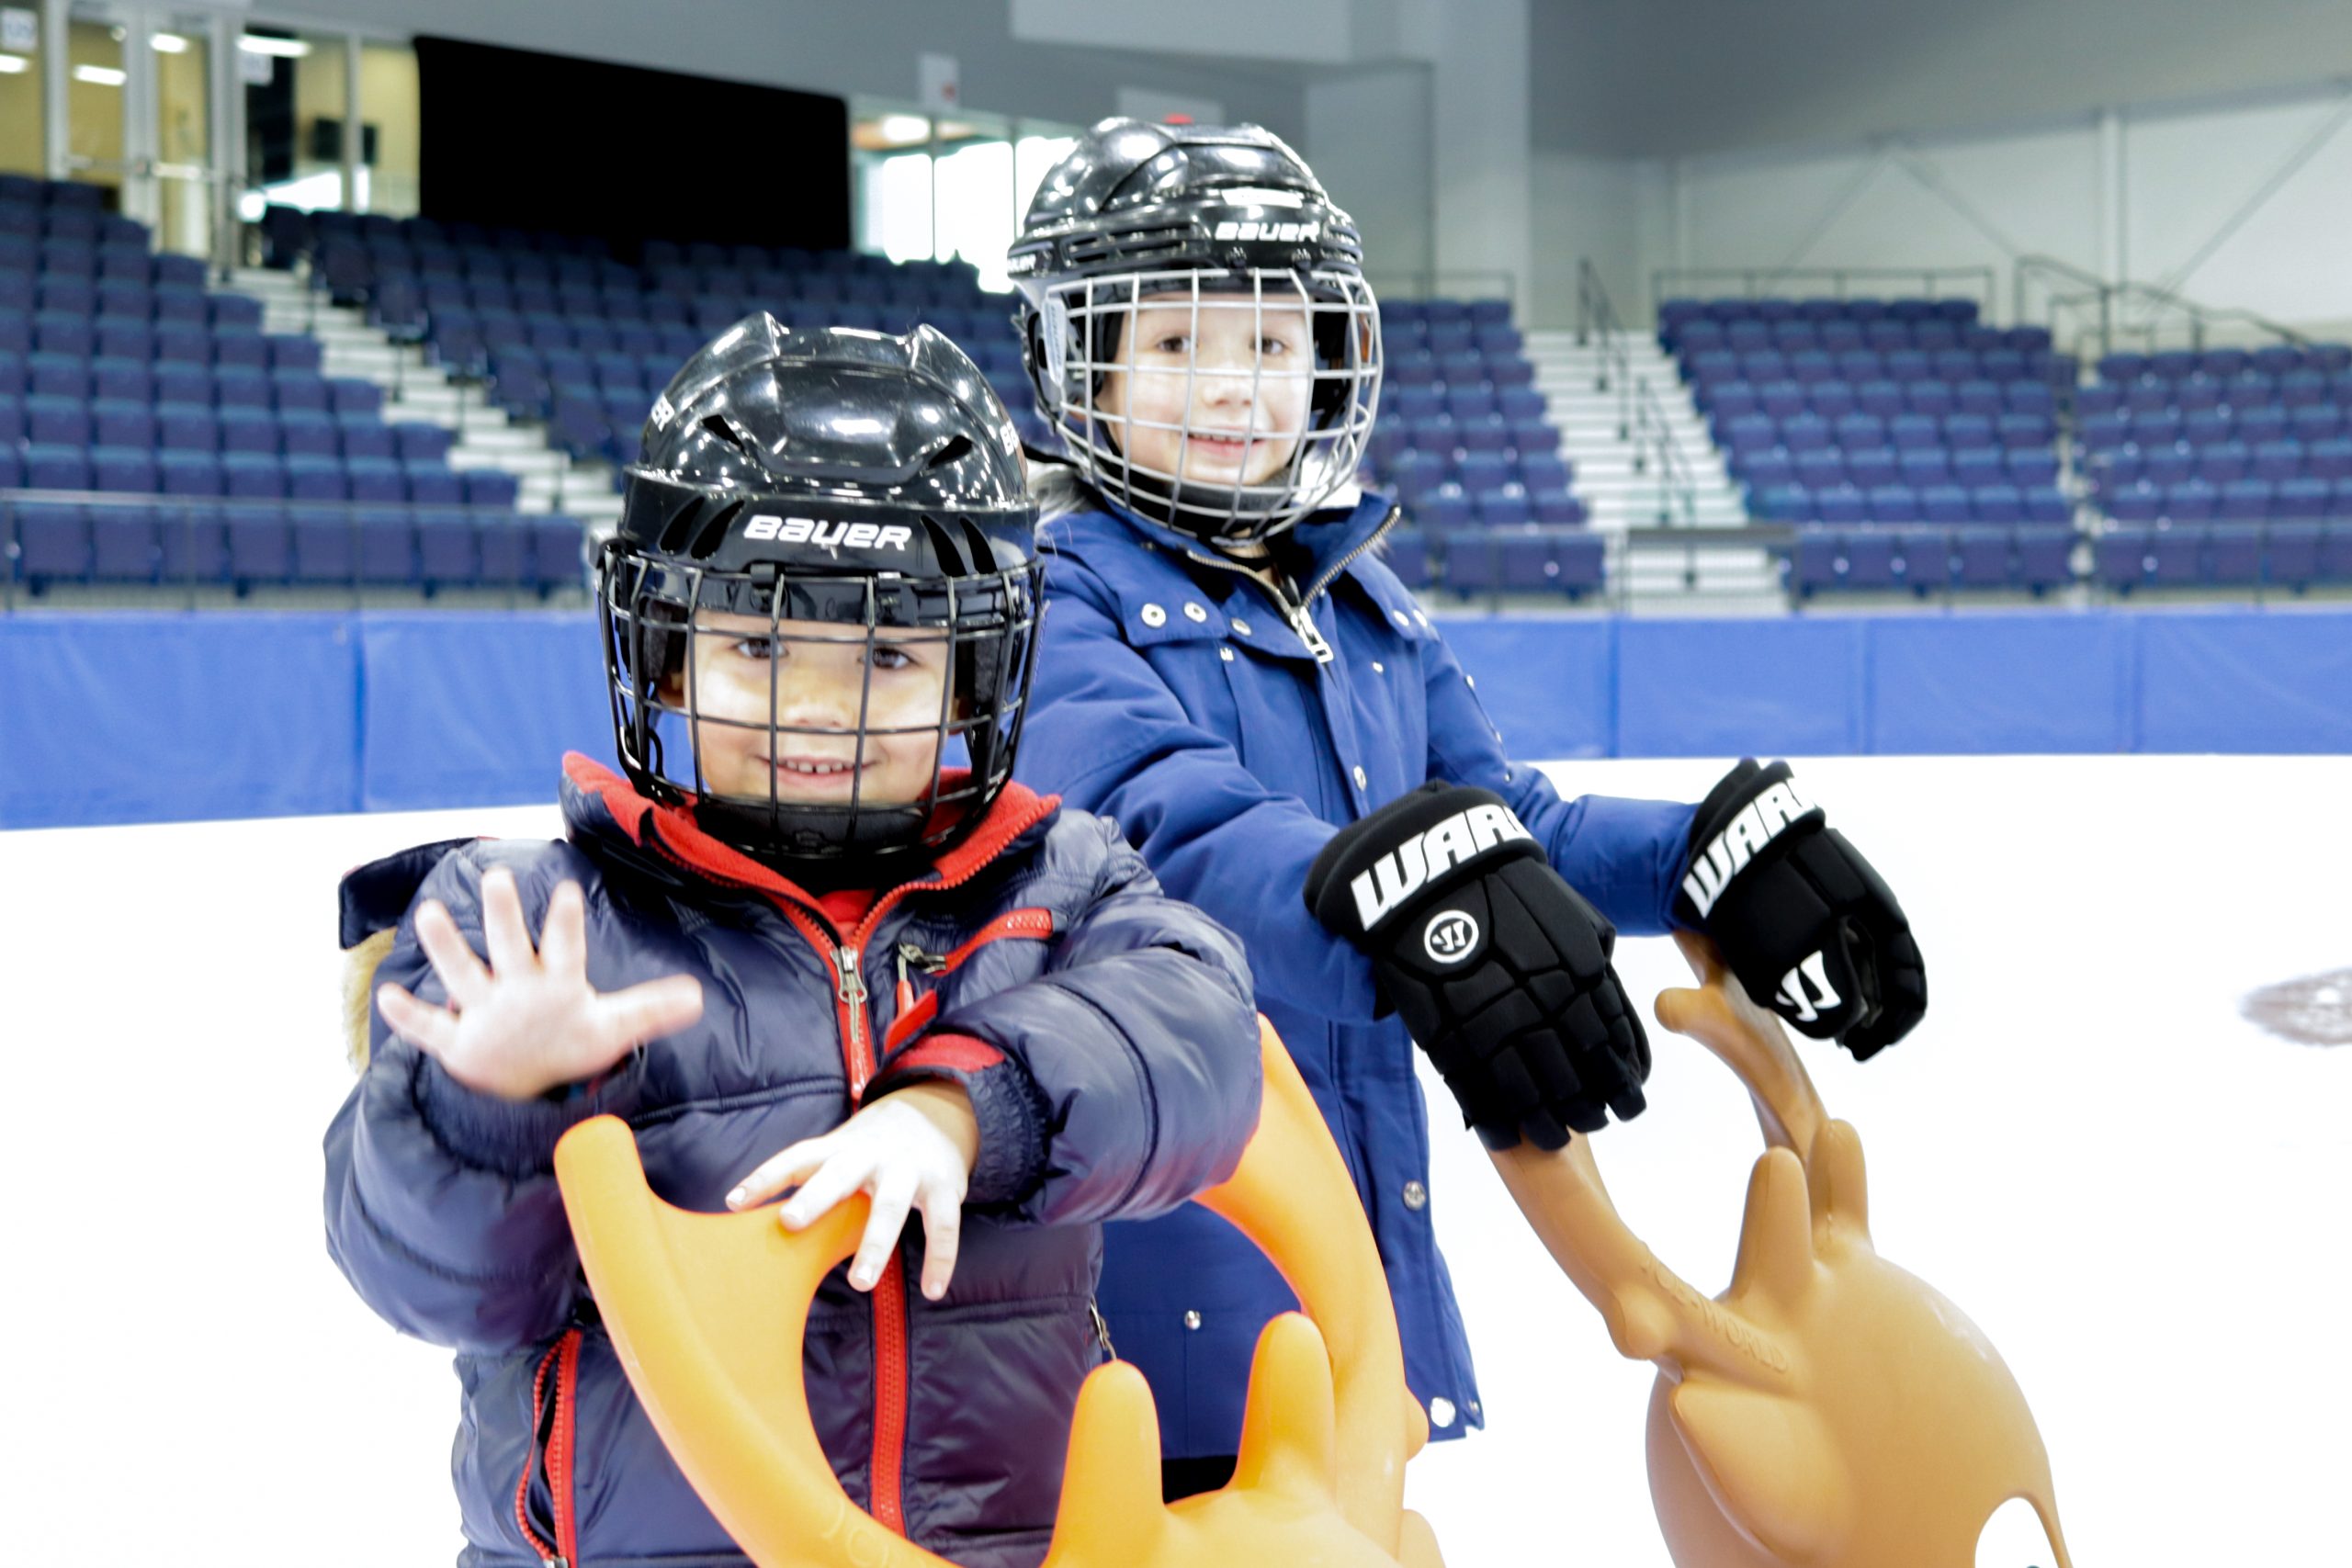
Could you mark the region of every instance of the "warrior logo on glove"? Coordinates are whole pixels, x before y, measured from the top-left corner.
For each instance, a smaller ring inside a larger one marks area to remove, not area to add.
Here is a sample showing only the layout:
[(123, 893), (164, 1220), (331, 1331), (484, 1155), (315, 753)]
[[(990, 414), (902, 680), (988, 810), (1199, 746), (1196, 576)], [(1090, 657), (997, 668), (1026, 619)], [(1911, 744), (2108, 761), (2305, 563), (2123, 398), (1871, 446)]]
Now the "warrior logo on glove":
[(1785, 761), (1765, 767), (1747, 758), (1720, 782), (1698, 808), (1690, 840), (1690, 859), (1677, 913), (1686, 923), (1712, 937), (1749, 997), (1815, 1038), (1835, 1038), (1862, 1060), (1905, 1036), (1926, 1011), (1924, 964), (1903, 910), (1880, 875), (1796, 786)]
[(1610, 963), (1614, 928), (1551, 869), (1541, 846), (1499, 798), (1487, 791), (1431, 783), (1335, 835), (1309, 870), (1306, 899), (1320, 922), (1371, 955), (1379, 986), (1462, 1104), (1465, 1120), (1492, 1148), (1510, 1147), (1523, 1137), (1544, 1149), (1562, 1147), (1574, 1131), (1597, 1132), (1612, 1110), (1623, 1119), (1640, 1112), (1650, 1057), (1645, 1035)]

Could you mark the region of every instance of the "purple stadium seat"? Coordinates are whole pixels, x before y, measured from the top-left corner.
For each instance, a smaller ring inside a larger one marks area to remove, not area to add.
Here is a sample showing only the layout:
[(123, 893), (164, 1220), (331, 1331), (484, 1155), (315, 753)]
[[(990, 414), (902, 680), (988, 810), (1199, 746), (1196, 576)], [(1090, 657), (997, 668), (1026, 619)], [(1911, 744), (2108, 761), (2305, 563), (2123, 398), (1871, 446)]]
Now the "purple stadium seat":
[(2075, 579), (2072, 558), (2076, 537), (2071, 528), (2029, 527), (2017, 530), (2015, 580), (2039, 596), (2049, 588), (2064, 586)]
[(280, 584), (291, 580), (293, 562), (291, 533), (282, 510), (274, 505), (231, 505), (224, 513), (230, 576), (242, 592), (256, 584)]
[(153, 494), (158, 485), (156, 457), (152, 446), (138, 447), (98, 445), (91, 449), (92, 488), (100, 491), (142, 494)]
[(225, 495), (246, 500), (281, 500), (286, 492), (287, 476), (283, 461), (274, 451), (229, 450), (224, 450), (220, 462)]
[(300, 502), (341, 502), (348, 497), (348, 484), (342, 463), (336, 457), (296, 453), (284, 458), (286, 492), (289, 500)]
[(13, 536), (16, 576), (38, 592), (53, 581), (85, 581), (91, 573), (91, 547), (87, 523), (82, 506), (44, 502), (28, 502), (7, 505), (0, 527)]
[(2221, 497), (2218, 488), (2202, 479), (2192, 479), (2166, 486), (2164, 514), (2175, 522), (2202, 522), (2211, 520), (2218, 508)]
[(2324, 532), (2317, 523), (2288, 523), (2268, 526), (2266, 531), (2264, 572), (2267, 582), (2300, 590), (2318, 578), (2320, 571), (2320, 548)]
[(28, 445), (24, 453), (26, 487), (34, 490), (86, 491), (92, 488), (90, 462), (85, 449), (79, 446)]
[(1894, 448), (1882, 445), (1861, 445), (1847, 447), (1842, 454), (1846, 479), (1864, 490), (1897, 483), (1901, 480), (1900, 455)]
[(1850, 525), (1865, 522), (1868, 509), (1864, 491), (1849, 484), (1810, 492), (1814, 513), (1823, 524)]
[(1962, 588), (1996, 589), (2008, 586), (2011, 581), (2011, 536), (2007, 528), (1972, 527), (1956, 530), (1952, 536), (1953, 583)]
[(1976, 521), (1988, 524), (2017, 524), (2026, 520), (2024, 496), (2018, 487), (2007, 483), (1975, 487), (1970, 496), (1972, 513)]
[(92, 505), (88, 510), (92, 547), (91, 576), (95, 581), (150, 583), (155, 580), (159, 560), (155, 512), (148, 505)]
[[(1835, 448), (1824, 448), (1788, 455), (1792, 481), (1815, 491), (1849, 483), (1847, 455)], [(1889, 475), (1879, 482), (1893, 483), (1893, 476)]]

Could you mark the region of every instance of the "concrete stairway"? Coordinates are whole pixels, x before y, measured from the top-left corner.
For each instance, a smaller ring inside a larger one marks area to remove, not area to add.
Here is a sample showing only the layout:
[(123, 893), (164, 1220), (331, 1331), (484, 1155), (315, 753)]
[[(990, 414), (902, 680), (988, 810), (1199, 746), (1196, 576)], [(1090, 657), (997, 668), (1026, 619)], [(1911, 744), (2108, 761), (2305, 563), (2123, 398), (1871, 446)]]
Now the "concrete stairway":
[[(1671, 359), (1646, 333), (1621, 333), (1605, 347), (1600, 340), (1580, 345), (1572, 331), (1536, 331), (1526, 333), (1526, 349), (1553, 422), (1563, 433), (1562, 455), (1572, 464), (1574, 489), (1589, 508), (1595, 530), (1621, 536), (1628, 527), (1655, 528), (1685, 523), (1715, 528), (1741, 526), (1748, 520), (1739, 489), (1729, 478), (1704, 421), (1695, 409)], [(1680, 550), (1649, 545), (1630, 553), (1621, 540), (1611, 550), (1611, 581), (1628, 587), (1635, 610), (1784, 609), (1776, 566), (1762, 549), (1712, 546)], [(1646, 390), (1662, 418), (1665, 434), (1690, 482), (1688, 513), (1676, 488), (1661, 481), (1657, 465), (1625, 431), (1625, 403), (1615, 382), (1603, 386), (1613, 350), (1623, 351), (1634, 386)]]
[(366, 378), (384, 388), (387, 422), (427, 422), (451, 429), (458, 437), (447, 460), (453, 468), (495, 468), (514, 474), (520, 484), (518, 509), (526, 513), (560, 512), (596, 526), (616, 520), (621, 506), (609, 465), (576, 463), (547, 442), (545, 427), (536, 422), (515, 422), (485, 397), (481, 389), (455, 382), (417, 347), (396, 344), (355, 309), (336, 307), (308, 288), (301, 275), (251, 267), (236, 272), (230, 288), (263, 300), (266, 332), (311, 333), (322, 343), (325, 375)]

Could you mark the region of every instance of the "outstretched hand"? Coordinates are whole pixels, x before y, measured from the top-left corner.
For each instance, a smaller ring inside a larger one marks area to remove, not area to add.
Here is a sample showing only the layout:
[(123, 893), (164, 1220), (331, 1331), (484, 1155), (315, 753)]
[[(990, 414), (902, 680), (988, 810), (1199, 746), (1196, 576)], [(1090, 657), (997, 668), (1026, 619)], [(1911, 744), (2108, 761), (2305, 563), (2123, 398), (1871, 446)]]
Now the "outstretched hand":
[(867, 1224), (850, 1266), (849, 1281), (861, 1292), (874, 1289), (892, 1256), (911, 1208), (923, 1216), (925, 1250), (921, 1283), (925, 1297), (935, 1301), (945, 1295), (960, 1246), (961, 1210), (978, 1148), (978, 1126), (968, 1097), (960, 1086), (944, 1081), (914, 1083), (865, 1105), (834, 1132), (792, 1145), (762, 1164), (727, 1196), (730, 1210), (756, 1205), (796, 1183), (800, 1189), (779, 1211), (786, 1229), (802, 1230), (853, 1193), (865, 1191), (872, 1201)]
[(511, 1100), (528, 1100), (560, 1085), (586, 1080), (610, 1068), (639, 1044), (685, 1027), (702, 1016), (701, 985), (689, 976), (673, 976), (601, 995), (587, 982), (584, 900), (576, 883), (560, 883), (549, 899), (538, 947), (534, 948), (513, 874), (503, 866), (485, 873), (481, 885), (482, 933), (490, 962), (485, 966), (442, 903), (428, 899), (413, 918), (417, 939), (449, 1000), (447, 1007), (424, 1002), (396, 983), (378, 987), (377, 1005), (387, 1024), (469, 1088)]

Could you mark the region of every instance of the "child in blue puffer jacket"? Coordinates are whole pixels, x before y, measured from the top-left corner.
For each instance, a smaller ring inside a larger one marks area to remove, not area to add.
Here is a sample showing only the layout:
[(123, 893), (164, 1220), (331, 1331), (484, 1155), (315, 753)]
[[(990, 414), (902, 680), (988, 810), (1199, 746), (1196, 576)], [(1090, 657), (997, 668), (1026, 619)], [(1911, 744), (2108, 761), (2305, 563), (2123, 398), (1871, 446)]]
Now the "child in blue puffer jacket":
[(566, 1562), (689, 1568), (746, 1562), (682, 1478), (628, 1387), (583, 1282), (551, 1169), (554, 1143), (570, 1125), (607, 1111), (629, 1121), (653, 1189), (686, 1208), (750, 1207), (794, 1187), (781, 1223), (798, 1229), (855, 1190), (872, 1195), (872, 1217), (854, 1258), (822, 1286), (808, 1320), (805, 1378), (821, 1443), (847, 1493), (889, 1529), (973, 1568), (1027, 1568), (1046, 1553), (1077, 1386), (1104, 1349), (1093, 1293), (1102, 1219), (1163, 1213), (1230, 1173), (1257, 1119), (1258, 1036), (1247, 964), (1224, 929), (1170, 898), (1111, 829), (1010, 780), (1035, 642), (1038, 572), (1017, 437), (972, 364), (936, 333), (793, 333), (761, 316), (733, 328), (684, 367), (657, 406), (617, 532), (599, 559), (599, 595), (623, 777), (574, 755), (564, 770), (565, 841), (431, 844), (360, 869), (344, 886), (344, 942), (374, 982), (362, 1077), (326, 1136), (329, 1249), (364, 1299), (396, 1327), (456, 1350), (465, 1407), (454, 1461), (469, 1568)]

